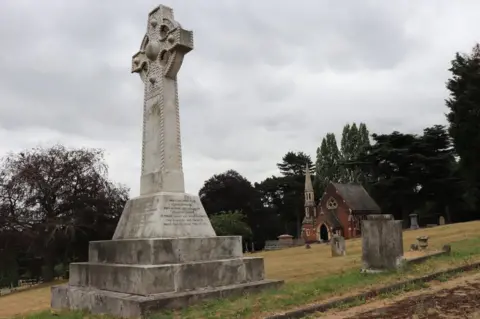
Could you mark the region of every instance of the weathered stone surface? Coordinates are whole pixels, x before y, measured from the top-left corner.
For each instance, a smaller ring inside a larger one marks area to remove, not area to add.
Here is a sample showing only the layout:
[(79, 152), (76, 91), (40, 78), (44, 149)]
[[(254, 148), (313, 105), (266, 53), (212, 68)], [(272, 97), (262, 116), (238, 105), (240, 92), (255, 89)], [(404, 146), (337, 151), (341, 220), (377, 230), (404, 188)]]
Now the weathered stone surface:
[(367, 220), (373, 221), (376, 220), (392, 220), (394, 219), (392, 214), (370, 214), (372, 215), (367, 215)]
[(164, 192), (151, 195), (142, 196), (129, 200), (126, 205), (120, 219), (113, 237), (114, 240), (123, 239), (129, 239), (193, 237), (214, 237), (216, 234), (204, 209), (198, 196), (181, 193), (169, 193)]
[(394, 269), (400, 266), (403, 260), (403, 244), (402, 221), (396, 221), (388, 218), (372, 217), (371, 219), (363, 220), (362, 223), (362, 260), (364, 270), (381, 270)]
[(203, 238), (202, 237), (157, 239), (143, 239), (99, 241), (90, 242), (89, 249), (89, 261), (93, 263), (113, 263), (124, 264), (155, 265), (199, 261), (238, 258), (243, 256), (241, 236), (220, 236)]
[(177, 81), (177, 74), (182, 64), (184, 55), (193, 49), (192, 31), (184, 30), (174, 18), (172, 9), (161, 5), (149, 13), (147, 32), (142, 42), (140, 51), (133, 57), (132, 72), (139, 73), (145, 87), (143, 129), (142, 164), (140, 196), (128, 201), (118, 224), (112, 241), (92, 242), (89, 249), (89, 262), (71, 264), (69, 285), (52, 287), (52, 307), (56, 309), (75, 309), (126, 317), (137, 317), (162, 309), (185, 307), (206, 298), (217, 298), (280, 285), (284, 281), (264, 280), (264, 266), (262, 258), (243, 258), (240, 236), (217, 237), (198, 196), (184, 193)]
[(132, 72), (139, 73), (145, 86), (144, 97), (144, 105), (142, 159), (142, 168), (140, 188), (140, 195), (146, 195), (161, 192), (184, 192), (184, 180), (182, 164), (179, 107), (177, 76), (182, 64), (184, 56), (193, 49), (193, 31), (184, 30), (174, 18), (172, 8), (161, 5), (149, 13), (146, 35), (141, 44), (140, 50), (132, 58)]
[(90, 263), (70, 263), (70, 272), (69, 285), (74, 286), (92, 287), (97, 289), (141, 295), (147, 295), (168, 292), (174, 292), (187, 291), (209, 287), (217, 287), (262, 280), (264, 279), (264, 267), (262, 258), (247, 257), (233, 259), (159, 265), (133, 265)]
[(54, 309), (86, 310), (94, 314), (110, 314), (118, 317), (127, 318), (136, 318), (147, 315), (160, 310), (167, 309), (177, 309), (186, 307), (207, 299), (225, 298), (231, 296), (255, 292), (259, 290), (272, 289), (278, 288), (282, 283), (282, 281), (268, 280), (259, 281), (241, 284), (219, 287), (215, 287), (199, 290), (177, 293), (165, 293), (146, 296), (135, 295), (102, 290), (86, 287), (80, 287), (64, 285), (52, 287), (52, 298), (51, 307)]
[(446, 223), (445, 218), (444, 216), (440, 216), (439, 219), (439, 220), (438, 224), (441, 225), (445, 225)]
[(416, 238), (418, 239), (417, 240), (419, 248), (423, 250), (428, 248), (428, 241), (429, 237), (427, 236), (420, 236)]
[(418, 221), (418, 214), (410, 214), (409, 216), (411, 220), (410, 223), (411, 224), (410, 229), (414, 230), (419, 228)]
[(345, 241), (344, 237), (338, 235), (334, 235), (331, 240), (331, 247), (332, 257), (345, 256), (346, 254)]

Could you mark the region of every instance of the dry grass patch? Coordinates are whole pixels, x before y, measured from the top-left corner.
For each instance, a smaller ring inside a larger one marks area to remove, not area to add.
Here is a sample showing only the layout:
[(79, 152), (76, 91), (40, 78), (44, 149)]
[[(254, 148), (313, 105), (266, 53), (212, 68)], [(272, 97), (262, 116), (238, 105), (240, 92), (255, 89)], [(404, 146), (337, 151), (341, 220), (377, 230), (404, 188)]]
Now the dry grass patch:
[(42, 311), (50, 307), (50, 294), (51, 284), (46, 284), (23, 291), (21, 291), (0, 297), (0, 318), (10, 318), (15, 315), (28, 314), (34, 312)]
[[(311, 245), (311, 249), (306, 249), (302, 247), (291, 248), (277, 251), (271, 251), (252, 254), (254, 256), (260, 256), (265, 258), (266, 276), (272, 279), (282, 279), (288, 282), (295, 281), (304, 281), (339, 273), (353, 268), (357, 268), (361, 267), (361, 239), (346, 240), (346, 248), (347, 256), (332, 258), (331, 253), (330, 246), (325, 244), (315, 244)], [(462, 240), (475, 237), (479, 235), (480, 221), (461, 223), (416, 230), (408, 230), (403, 233), (404, 245), (404, 252), (408, 251), (412, 243), (416, 243), (416, 237), (423, 235), (429, 236), (429, 250), (437, 250), (441, 249), (443, 245)]]

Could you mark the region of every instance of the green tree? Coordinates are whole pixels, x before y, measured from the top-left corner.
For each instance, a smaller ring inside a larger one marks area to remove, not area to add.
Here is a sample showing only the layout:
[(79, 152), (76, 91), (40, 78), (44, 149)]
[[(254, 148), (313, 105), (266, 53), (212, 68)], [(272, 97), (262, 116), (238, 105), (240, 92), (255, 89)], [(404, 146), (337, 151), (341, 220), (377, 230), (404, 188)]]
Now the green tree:
[(244, 240), (251, 239), (253, 235), (250, 227), (245, 221), (245, 215), (239, 211), (231, 211), (229, 212), (222, 212), (213, 215), (209, 217), (212, 225), (218, 237), (219, 236), (242, 236)]
[(107, 166), (103, 160), (103, 151), (96, 149), (67, 149), (59, 144), (49, 148), (36, 148), (5, 157), (0, 167), (0, 231), (12, 238), (17, 238), (13, 242), (23, 244), (24, 252), (28, 249), (31, 254), (42, 259), (43, 277), (44, 281), (52, 281), (54, 274), (55, 263), (64, 263), (75, 253), (85, 258), (88, 251), (88, 241), (93, 240), (109, 239), (113, 234), (119, 217), (128, 198), (128, 189), (109, 180), (107, 174)]
[(288, 177), (292, 176), (297, 177), (305, 176), (305, 170), (307, 163), (311, 173), (314, 173), (314, 166), (312, 161), (309, 155), (308, 155), (303, 152), (292, 152), (290, 151), (285, 154), (282, 159), (282, 162), (278, 163), (277, 165), (282, 175)]
[(360, 146), (358, 151), (357, 154), (361, 154), (367, 151), (371, 144), (370, 143), (370, 136), (369, 131), (365, 123), (360, 123), (359, 128), (359, 144)]
[(456, 53), (455, 57), (451, 62), (451, 68), (448, 70), (453, 74), (447, 82), (446, 86), (451, 96), (446, 100), (446, 104), (449, 109), (447, 116), (449, 124), (449, 133), (453, 140), (454, 148), (460, 159), (459, 163), (459, 167), (464, 179), (469, 183), (469, 190), (468, 194), (472, 201), (474, 207), (480, 207), (480, 45), (476, 44), (473, 48), (471, 54), (466, 54)]
[(408, 215), (416, 209), (418, 197), (416, 195), (418, 191), (420, 177), (418, 175), (420, 169), (417, 163), (418, 156), (414, 153), (413, 147), (417, 141), (417, 136), (410, 134), (403, 134), (399, 132), (392, 132), (394, 133), (379, 135), (373, 134), (374, 143), (368, 153), (356, 160), (357, 163), (362, 163), (365, 171), (373, 176), (372, 183), (370, 188), (374, 197), (380, 205), (383, 211), (394, 214), (395, 218), (408, 222)]
[(317, 197), (320, 197), (323, 193), (327, 184), (331, 181), (337, 182), (341, 177), (340, 160), (341, 162), (341, 154), (338, 148), (335, 136), (333, 133), (328, 133), (323, 139), (321, 145), (317, 150), (315, 168), (314, 186)]
[(304, 212), (304, 200), (305, 170), (307, 164), (312, 174), (314, 171), (314, 166), (310, 157), (310, 156), (302, 152), (288, 152), (277, 165), (282, 175), (282, 178), (278, 180), (283, 193), (283, 203), (282, 212), (284, 215), (285, 222), (288, 226), (289, 233), (293, 234), (298, 238), (301, 232), (301, 223)]
[(341, 143), (341, 161), (338, 169), (340, 177), (338, 181), (344, 183), (361, 183), (365, 181), (365, 177), (359, 169), (346, 166), (343, 164), (350, 162), (365, 152), (370, 145), (368, 129), (364, 123), (360, 123), (358, 129), (356, 123), (351, 124), (346, 124), (343, 129)]
[(438, 125), (424, 129), (423, 135), (419, 137), (422, 147), (422, 156), (417, 160), (422, 166), (420, 185), (421, 183), (421, 188), (419, 192), (420, 198), (424, 206), (431, 208), (424, 213), (428, 215), (436, 215), (440, 214), (444, 215), (449, 223), (453, 218), (449, 215), (452, 207), (455, 211), (460, 210), (465, 203), (462, 196), (465, 192), (465, 185), (459, 177), (457, 173), (458, 165), (455, 159), (454, 151), (450, 137), (445, 126)]
[(240, 212), (246, 216), (246, 221), (253, 232), (252, 239), (256, 247), (260, 247), (271, 234), (266, 229), (277, 222), (272, 214), (271, 210), (266, 209), (262, 204), (260, 192), (254, 188), (249, 180), (234, 170), (229, 170), (223, 173), (214, 175), (205, 182), (199, 193), (200, 198), (207, 213), (210, 217), (223, 212), (231, 212), (236, 211)]
[(285, 195), (288, 185), (287, 185), (284, 177), (271, 176), (260, 182), (255, 184), (255, 188), (259, 193), (263, 208), (267, 212), (267, 216), (269, 216), (267, 225), (269, 225), (262, 230), (266, 235), (268, 232), (267, 239), (274, 240), (282, 233), (289, 233), (289, 220), (291, 219), (288, 214), (289, 210), (287, 207), (285, 200)]
[(348, 124), (345, 125), (342, 132), (341, 146), (342, 160), (349, 161), (357, 155), (357, 149), (359, 145), (359, 131), (355, 122), (352, 125)]
[(249, 180), (234, 170), (228, 170), (228, 171), (218, 174), (213, 175), (212, 177), (205, 181), (199, 192), (199, 195), (203, 205), (208, 215), (219, 213), (225, 211), (241, 211), (248, 216), (252, 214), (256, 208), (258, 208), (260, 203), (259, 199), (259, 195), (254, 188)]
[(444, 127), (438, 125), (430, 128), (426, 128), (421, 136), (396, 132), (380, 135), (373, 134), (374, 143), (364, 154), (352, 162), (356, 167), (360, 167), (373, 177), (370, 182), (370, 188), (374, 197), (381, 206), (383, 211), (394, 214), (397, 219), (402, 219), (408, 225), (408, 215), (422, 208), (428, 207), (436, 210), (440, 209), (444, 210), (448, 207), (458, 203), (459, 185), (459, 180), (455, 176), (455, 161), (449, 138)]

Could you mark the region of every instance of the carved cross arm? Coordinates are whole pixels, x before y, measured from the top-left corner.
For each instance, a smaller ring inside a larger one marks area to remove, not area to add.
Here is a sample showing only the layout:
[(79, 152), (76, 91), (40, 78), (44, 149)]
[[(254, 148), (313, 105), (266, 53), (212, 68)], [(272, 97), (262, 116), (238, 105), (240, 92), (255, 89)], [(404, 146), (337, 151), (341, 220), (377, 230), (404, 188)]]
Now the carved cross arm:
[(148, 58), (147, 57), (145, 53), (145, 51), (141, 50), (132, 56), (132, 66), (131, 73), (141, 73), (147, 63)]
[(193, 32), (180, 27), (173, 30), (168, 36), (167, 40), (171, 45), (170, 50), (181, 53), (181, 54), (185, 54), (192, 50), (194, 46), (193, 41)]

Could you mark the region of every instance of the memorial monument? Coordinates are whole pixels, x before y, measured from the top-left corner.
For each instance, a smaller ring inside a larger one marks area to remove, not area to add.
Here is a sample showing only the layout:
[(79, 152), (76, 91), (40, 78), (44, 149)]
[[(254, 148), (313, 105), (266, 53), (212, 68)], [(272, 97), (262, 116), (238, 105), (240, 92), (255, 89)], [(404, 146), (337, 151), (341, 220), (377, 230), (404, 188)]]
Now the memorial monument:
[(397, 269), (402, 266), (404, 262), (403, 253), (403, 242), (402, 221), (394, 220), (393, 215), (389, 214), (373, 214), (367, 216), (367, 220), (362, 220), (362, 263), (363, 265), (362, 272), (373, 273)]
[(144, 93), (142, 155), (140, 196), (127, 201), (112, 240), (91, 242), (89, 248), (89, 261), (84, 263), (71, 263), (69, 284), (52, 287), (51, 307), (55, 309), (74, 309), (125, 317), (139, 317), (162, 309), (181, 308), (208, 298), (217, 298), (281, 285), (282, 281), (264, 279), (264, 263), (262, 258), (243, 257), (241, 236), (217, 236), (198, 196), (185, 193), (182, 163), (177, 75), (186, 54), (193, 49), (193, 33), (182, 28), (174, 18), (172, 8), (161, 5), (149, 13), (146, 34), (142, 41), (140, 51), (133, 56), (132, 71), (139, 74), (145, 86)]

